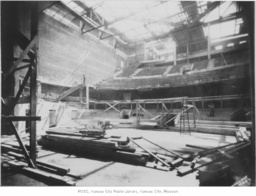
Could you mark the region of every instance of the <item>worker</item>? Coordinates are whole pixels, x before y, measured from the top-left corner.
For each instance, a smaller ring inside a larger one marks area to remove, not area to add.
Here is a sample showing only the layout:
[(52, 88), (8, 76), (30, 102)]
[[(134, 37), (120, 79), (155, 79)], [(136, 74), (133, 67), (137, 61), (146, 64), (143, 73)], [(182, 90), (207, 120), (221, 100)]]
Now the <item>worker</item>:
[(210, 115), (208, 116), (213, 117), (215, 116), (215, 107), (213, 103), (212, 103), (209, 105), (208, 106), (210, 109)]

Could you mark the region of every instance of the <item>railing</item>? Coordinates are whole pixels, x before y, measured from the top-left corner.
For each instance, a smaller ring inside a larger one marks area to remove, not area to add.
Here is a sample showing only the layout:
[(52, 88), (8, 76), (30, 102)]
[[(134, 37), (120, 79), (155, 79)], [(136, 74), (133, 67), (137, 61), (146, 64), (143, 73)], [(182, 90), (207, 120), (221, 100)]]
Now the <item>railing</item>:
[(109, 81), (108, 83), (100, 84), (98, 89), (135, 89), (152, 88), (175, 87), (182, 86), (193, 85), (201, 83), (206, 83), (234, 79), (248, 77), (249, 75), (249, 68), (248, 64), (243, 64), (235, 66), (228, 66), (221, 68), (216, 68), (212, 70), (193, 72), (190, 74), (181, 75), (181, 74), (177, 75), (169, 76), (154, 78), (149, 78), (145, 79), (135, 78), (115, 80)]

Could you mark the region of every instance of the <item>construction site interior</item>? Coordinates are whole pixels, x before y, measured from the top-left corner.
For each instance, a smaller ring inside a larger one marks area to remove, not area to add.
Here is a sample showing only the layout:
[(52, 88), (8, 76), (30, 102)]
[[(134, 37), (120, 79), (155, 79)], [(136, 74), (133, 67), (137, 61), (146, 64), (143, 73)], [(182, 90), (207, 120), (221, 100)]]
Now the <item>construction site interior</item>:
[(200, 186), (255, 186), (254, 61), (254, 2), (222, 1), (202, 1), (124, 0), (120, 1), (108, 0), (64, 0), (60, 1), (1, 1), (1, 172), (1, 186), (165, 186), (169, 187)]

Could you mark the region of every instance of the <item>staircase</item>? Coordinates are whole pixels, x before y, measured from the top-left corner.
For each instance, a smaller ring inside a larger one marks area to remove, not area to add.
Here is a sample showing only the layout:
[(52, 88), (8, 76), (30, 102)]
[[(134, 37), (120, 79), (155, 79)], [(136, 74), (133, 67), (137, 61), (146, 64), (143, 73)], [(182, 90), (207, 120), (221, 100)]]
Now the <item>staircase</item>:
[(169, 73), (173, 66), (168, 66), (168, 67), (164, 73), (163, 74), (163, 75), (167, 75)]
[(208, 61), (208, 64), (207, 69), (213, 69), (214, 67), (214, 65), (215, 59), (212, 59)]
[(81, 83), (80, 85), (73, 87), (61, 94), (57, 99), (57, 101), (60, 101), (75, 91), (79, 89), (83, 86)]
[(140, 72), (143, 70), (140, 68), (136, 70), (130, 77), (134, 77), (135, 76)]

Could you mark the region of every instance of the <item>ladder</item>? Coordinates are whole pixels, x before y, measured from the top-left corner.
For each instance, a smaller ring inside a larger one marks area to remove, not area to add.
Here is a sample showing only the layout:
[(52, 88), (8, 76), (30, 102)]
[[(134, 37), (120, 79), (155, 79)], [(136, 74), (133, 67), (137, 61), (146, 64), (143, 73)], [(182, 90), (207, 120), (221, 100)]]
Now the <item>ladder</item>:
[[(185, 102), (183, 99), (183, 104), (181, 108), (180, 119), (180, 134), (185, 133), (189, 133), (187, 134), (191, 135), (190, 127), (189, 118), (189, 114), (188, 112), (191, 107), (184, 107), (188, 105), (185, 104)], [(186, 119), (187, 121), (188, 128), (186, 130)]]

